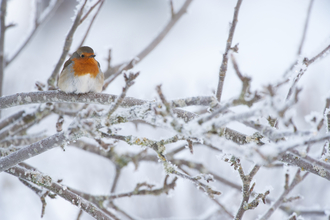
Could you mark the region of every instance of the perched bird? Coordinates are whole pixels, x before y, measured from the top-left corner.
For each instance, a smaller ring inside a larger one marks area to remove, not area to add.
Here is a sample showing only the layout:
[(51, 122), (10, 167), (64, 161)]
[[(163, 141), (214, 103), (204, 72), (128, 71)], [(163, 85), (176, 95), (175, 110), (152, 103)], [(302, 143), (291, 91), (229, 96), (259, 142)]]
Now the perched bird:
[(72, 55), (65, 63), (63, 69), (61, 73), (58, 81), (58, 85), (59, 89), (67, 93), (80, 93), (97, 92), (101, 92), (103, 87), (104, 79), (104, 75), (100, 68), (100, 64), (96, 61), (93, 49), (86, 46), (81, 47), (75, 52)]

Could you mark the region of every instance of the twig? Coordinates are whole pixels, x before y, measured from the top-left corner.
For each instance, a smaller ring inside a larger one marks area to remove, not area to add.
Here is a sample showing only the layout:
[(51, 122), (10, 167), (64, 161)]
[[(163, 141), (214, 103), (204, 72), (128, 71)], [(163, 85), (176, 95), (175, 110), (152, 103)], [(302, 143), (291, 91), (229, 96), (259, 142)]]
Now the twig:
[(8, 137), (0, 141), (0, 150), (1, 152), (1, 148), (6, 148), (12, 146), (22, 146), (31, 144), (45, 138), (46, 137), (45, 134), (41, 132), (41, 133), (30, 135), (32, 134), (20, 136)]
[[(326, 112), (326, 110), (330, 108), (330, 98), (328, 98), (327, 97), (326, 102), (323, 112), (323, 116)], [(324, 122), (325, 118), (323, 117), (321, 121), (319, 123), (317, 127), (317, 130), (320, 131), (324, 124)], [(328, 123), (327, 123), (328, 125), (330, 124)], [(328, 128), (327, 128), (328, 130), (330, 129)]]
[(81, 17), (80, 24), (83, 23), (83, 22), (88, 16), (95, 7), (102, 1), (103, 1), (105, 0), (100, 0), (98, 1), (92, 6), (90, 8), (82, 18)]
[(251, 95), (250, 86), (251, 78), (247, 76), (243, 76), (239, 68), (235, 58), (233, 54), (231, 54), (231, 58), (233, 65), (234, 68), (237, 75), (241, 81), (242, 83), (242, 87), (241, 92), (238, 99), (233, 100), (233, 104), (235, 105), (239, 105), (241, 104), (246, 105), (250, 107), (256, 102), (261, 99), (260, 95), (259, 95), (256, 93), (255, 93), (253, 98), (249, 98), (249, 100), (246, 100), (247, 95)]
[(297, 54), (297, 58), (295, 62), (294, 61), (288, 69), (287, 69), (283, 75), (285, 77), (286, 77), (288, 73), (292, 71), (295, 66), (299, 63), (299, 56), (301, 55), (302, 49), (305, 39), (307, 31), (309, 21), (312, 7), (314, 0), (310, 0), (310, 4), (309, 5), (305, 22), (304, 30), (303, 31), (302, 37), (298, 50)]
[(37, 142), (19, 150), (5, 157), (1, 158), (0, 159), (0, 172), (4, 171), (17, 164), (30, 158), (40, 154), (53, 148), (67, 143), (68, 142), (76, 140), (82, 136), (82, 131), (75, 130), (77, 131), (73, 132), (65, 132), (67, 133), (61, 132), (56, 134)]
[(86, 17), (87, 17), (89, 13), (96, 5), (100, 3), (98, 10), (97, 10), (92, 19), (90, 22), (90, 23), (84, 36), (78, 48), (77, 49), (82, 46), (83, 46), (84, 43), (87, 37), (94, 22), (96, 17), (99, 13), (101, 8), (102, 8), (104, 1), (105, 0), (99, 0), (95, 5), (90, 8), (89, 12), (87, 12), (85, 16), (81, 19), (80, 23), (82, 23)]
[(301, 53), (302, 49), (305, 39), (308, 26), (308, 24), (311, 12), (312, 7), (314, 0), (310, 0), (310, 2), (307, 13), (304, 29), (302, 37), (298, 51), (297, 55), (299, 56)]
[(327, 46), (327, 47), (314, 57), (311, 59), (305, 58), (304, 61), (303, 61), (306, 66), (308, 66), (314, 62), (319, 58), (323, 56), (329, 49), (330, 51), (330, 45)]
[(121, 173), (121, 168), (116, 164), (115, 163), (116, 167), (116, 170), (115, 175), (112, 186), (110, 192), (110, 193), (114, 193), (118, 182), (119, 177)]
[(175, 14), (174, 9), (173, 0), (170, 0), (170, 7), (172, 19), (174, 18)]
[(75, 220), (80, 220), (81, 215), (82, 217), (83, 211), (84, 210), (80, 209), (78, 215), (77, 214), (77, 219)]
[(246, 211), (250, 209), (253, 209), (258, 206), (258, 199), (262, 199), (265, 204), (265, 197), (269, 194), (269, 190), (263, 194), (259, 194), (253, 201), (249, 203), (249, 199), (255, 185), (254, 183), (251, 187), (250, 187), (252, 179), (258, 171), (260, 167), (261, 166), (255, 165), (248, 175), (245, 175), (241, 165), (239, 159), (233, 157), (230, 161), (236, 170), (237, 168), (243, 184), (243, 198), (239, 209), (234, 219), (236, 220), (240, 220), (245, 212)]
[(161, 162), (163, 163), (165, 171), (169, 174), (173, 174), (179, 177), (190, 180), (191, 181), (196, 184), (197, 187), (199, 187), (210, 196), (213, 198), (214, 195), (218, 195), (222, 194), (218, 191), (214, 190), (209, 186), (199, 181), (200, 178), (195, 178), (180, 172), (176, 170), (175, 166), (169, 162), (163, 154), (165, 150), (165, 145), (170, 143), (174, 143), (180, 140), (184, 140), (188, 139), (184, 137), (175, 136), (171, 138), (159, 141), (156, 141), (150, 140), (146, 138), (141, 138), (130, 136), (125, 136), (112, 134), (108, 134), (103, 132), (100, 133), (105, 137), (111, 138), (124, 141), (128, 144), (131, 145), (138, 145), (143, 147), (147, 147), (155, 151)]
[(120, 208), (112, 202), (111, 203), (110, 201), (109, 206), (111, 206), (112, 209), (113, 207), (113, 209), (127, 217), (127, 219), (132, 220), (136, 220), (126, 212)]
[(139, 72), (135, 73), (137, 74), (130, 73), (128, 77), (126, 74), (124, 74), (125, 82), (126, 83), (124, 88), (123, 89), (121, 94), (116, 100), (114, 104), (114, 105), (111, 106), (107, 114), (107, 117), (110, 118), (110, 117), (118, 108), (123, 102), (127, 92), (130, 87), (134, 84), (134, 80), (139, 76)]
[[(155, 195), (155, 196), (159, 195), (163, 193), (168, 194), (169, 190), (174, 188), (176, 185), (176, 183), (177, 177), (174, 178), (171, 183), (167, 183), (168, 175), (167, 175), (164, 181), (164, 184), (162, 188), (156, 189), (152, 189), (154, 185), (150, 185), (145, 183), (138, 184), (132, 192), (115, 194), (115, 195), (106, 196), (105, 199), (107, 200), (111, 200), (119, 198), (135, 196), (136, 195)], [(142, 189), (144, 190), (139, 189), (143, 186), (146, 186), (150, 189)]]
[(42, 186), (68, 201), (72, 204), (82, 209), (93, 217), (97, 219), (111, 220), (111, 218), (118, 219), (115, 215), (109, 216), (102, 211), (95, 205), (87, 201), (66, 187), (58, 183), (52, 181), (52, 178), (49, 176), (47, 176), (36, 170), (29, 170), (21, 166), (16, 165), (5, 172), (7, 173), (33, 183), (39, 186)]
[[(213, 197), (211, 196), (209, 196), (210, 199), (219, 206), (222, 211), (231, 219), (235, 218), (234, 217), (226, 208), (226, 207)], [(179, 167), (182, 171), (188, 175), (189, 175), (189, 173), (180, 167)], [(199, 190), (203, 191), (202, 189)], [(190, 163), (190, 162), (191, 161), (187, 162)], [(202, 163), (201, 165), (203, 166)], [(213, 175), (212, 173), (211, 175)]]
[(25, 112), (26, 111), (22, 110), (20, 111), (19, 111), (11, 115), (6, 118), (2, 119), (0, 122), (0, 130), (14, 122), (20, 118)]
[(87, 0), (85, 0), (85, 1), (81, 8), (78, 12), (71, 28), (66, 38), (62, 53), (59, 60), (56, 65), (51, 75), (48, 79), (48, 88), (55, 87), (55, 83), (57, 75), (58, 75), (67, 55), (69, 51), (73, 40), (73, 36), (76, 30), (80, 23), (81, 15), (82, 17), (83, 10), (87, 2)]
[(288, 186), (281, 195), (276, 201), (260, 219), (260, 220), (264, 220), (269, 219), (269, 218), (279, 207), (284, 201), (285, 198), (294, 187), (298, 184), (306, 177), (308, 173), (302, 176), (300, 174), (300, 168), (296, 173), (296, 174), (289, 187)]
[(61, 132), (62, 130), (62, 126), (64, 122), (64, 119), (62, 115), (60, 115), (57, 121), (56, 126), (56, 130), (57, 132)]
[(111, 71), (111, 69), (109, 69), (104, 73), (107, 80), (105, 81), (103, 89), (106, 89), (109, 84), (125, 70), (127, 70), (131, 68), (135, 65), (143, 60), (157, 45), (161, 42), (173, 27), (186, 11), (190, 4), (191, 4), (192, 0), (186, 0), (182, 7), (180, 9), (172, 18), (169, 22), (153, 41), (151, 41), (149, 45), (135, 57), (136, 57), (134, 64), (132, 66), (133, 62), (131, 60), (128, 64), (121, 65), (119, 66), (124, 66), (121, 68), (109, 78)]
[[(3, 84), (4, 84), (3, 79), (4, 75), (5, 63), (5, 50), (4, 46), (5, 36), (6, 27), (5, 20), (7, 9), (7, 0), (3, 0), (1, 1), (0, 18), (0, 58), (0, 97), (2, 96)], [(1, 110), (0, 112), (0, 119), (1, 117)]]
[[(305, 158), (300, 156), (299, 154), (291, 152), (291, 153), (286, 154), (280, 159), (279, 160), (286, 163), (297, 166), (297, 167), (301, 168), (301, 169), (314, 174), (325, 179), (330, 180), (330, 169), (326, 167), (329, 166), (329, 165), (316, 160), (312, 158), (309, 158), (305, 160)], [(316, 164), (318, 163), (316, 162), (320, 163), (322, 164)]]
[[(41, 18), (43, 19), (39, 19), (40, 17), (38, 11), (36, 11), (35, 20), (35, 25), (32, 31), (29, 35), (24, 41), (24, 42), (20, 48), (12, 55), (10, 59), (6, 60), (6, 67), (14, 60), (23, 50), (28, 44), (31, 40), (37, 31), (40, 26), (49, 18), (53, 15), (53, 14), (58, 8), (63, 1), (64, 0), (57, 0), (53, 5), (49, 5), (44, 11), (45, 11), (48, 13)], [(39, 4), (39, 2), (36, 2), (36, 4)]]
[(50, 108), (46, 104), (46, 107), (36, 109), (36, 110), (28, 114), (24, 114), (9, 126), (6, 127), (0, 131), (0, 140), (2, 140), (5, 138), (7, 138), (25, 130), (36, 124), (38, 122), (51, 114)]
[(223, 58), (222, 63), (220, 69), (219, 75), (219, 79), (217, 91), (216, 96), (218, 101), (220, 102), (221, 100), (221, 98), (223, 87), (224, 82), (227, 70), (228, 57), (228, 53), (231, 48), (233, 38), (237, 22), (238, 22), (238, 15), (242, 0), (238, 0), (235, 9), (233, 19), (229, 33), (229, 34), (228, 38), (226, 42), (226, 47), (224, 55), (223, 53)]
[(42, 203), (41, 219), (42, 218), (43, 218), (45, 211), (46, 206), (47, 204), (45, 198), (48, 196), (53, 199), (55, 198), (56, 194), (50, 194), (49, 191), (47, 191), (44, 193), (42, 192), (44, 191), (34, 186), (27, 181), (23, 179), (20, 178), (19, 180), (26, 186), (36, 193), (39, 196)]
[(286, 100), (288, 100), (292, 94), (294, 89), (296, 85), (300, 79), (304, 74), (307, 70), (308, 66), (313, 63), (319, 58), (323, 56), (329, 49), (330, 51), (330, 45), (328, 46), (318, 54), (314, 57), (312, 59), (304, 58), (303, 62), (306, 66), (305, 68), (301, 68), (299, 71), (299, 72), (296, 77), (295, 77), (291, 86), (289, 90), (287, 95)]

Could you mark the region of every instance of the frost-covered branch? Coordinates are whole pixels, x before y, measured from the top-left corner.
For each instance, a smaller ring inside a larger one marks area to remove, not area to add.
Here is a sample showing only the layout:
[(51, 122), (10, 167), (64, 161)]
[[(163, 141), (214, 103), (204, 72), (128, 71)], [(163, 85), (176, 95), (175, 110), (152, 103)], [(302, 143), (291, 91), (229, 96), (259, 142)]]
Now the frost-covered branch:
[[(70, 94), (57, 90), (55, 91), (43, 91), (23, 93), (15, 93), (17, 94), (1, 97), (0, 98), (0, 109), (3, 109), (21, 105), (35, 104), (46, 103), (76, 103), (95, 104), (108, 105), (113, 103), (117, 99), (116, 95), (101, 93)], [(172, 107), (184, 107), (196, 105), (199, 106), (214, 106), (214, 97), (210, 96), (202, 96), (200, 97), (191, 97), (183, 99), (174, 100), (170, 101)], [(151, 102), (143, 100), (130, 97), (126, 97), (120, 106), (125, 108), (137, 105), (142, 105)]]
[(139, 74), (139, 72), (135, 73), (137, 74), (130, 73), (128, 77), (125, 73), (124, 76), (125, 82), (125, 86), (122, 91), (121, 95), (117, 98), (115, 102), (110, 108), (107, 114), (108, 119), (117, 109), (123, 102), (125, 97), (128, 90), (134, 83), (134, 81)]
[(286, 99), (289, 99), (292, 94), (294, 89), (296, 85), (300, 79), (304, 74), (307, 70), (309, 66), (310, 65), (316, 61), (318, 59), (325, 56), (324, 55), (330, 50), (330, 45), (327, 46), (327, 47), (314, 57), (310, 59), (306, 58), (305, 57), (303, 61), (303, 65), (300, 69), (298, 73), (295, 77), (290, 88)]
[[(323, 163), (312, 158), (307, 156), (301, 156), (297, 151), (293, 151), (282, 156), (283, 157), (279, 160), (281, 161), (298, 167), (301, 169), (326, 179), (330, 182), (330, 169), (328, 168), (329, 164)], [(308, 157), (307, 158), (307, 159), (304, 158)]]
[(125, 136), (112, 134), (108, 134), (103, 132), (101, 133), (106, 137), (124, 141), (130, 145), (137, 145), (150, 148), (156, 152), (161, 162), (163, 163), (165, 171), (169, 174), (173, 174), (184, 179), (187, 179), (193, 182), (205, 192), (210, 196), (212, 197), (215, 195), (220, 195), (221, 193), (215, 190), (214, 190), (209, 186), (199, 181), (202, 178), (198, 177), (190, 177), (190, 176), (180, 172), (175, 168), (177, 167), (167, 160), (164, 154), (165, 150), (166, 150), (165, 145), (170, 143), (174, 143), (180, 140), (186, 140), (189, 138), (182, 136), (175, 136), (171, 138), (165, 140), (157, 141), (150, 140), (146, 138), (139, 138), (131, 136)]
[(0, 122), (0, 130), (14, 122), (20, 118), (25, 112), (26, 111), (22, 110), (20, 111), (19, 111), (7, 117), (8, 118), (3, 118)]
[(62, 185), (53, 181), (51, 177), (43, 174), (40, 172), (34, 169), (33, 170), (24, 168), (24, 167), (16, 165), (5, 172), (20, 178), (26, 181), (31, 182), (39, 186), (41, 186), (47, 189), (68, 201), (74, 205), (82, 209), (96, 219), (111, 220), (113, 218), (118, 219), (113, 213), (112, 216), (108, 216), (95, 205), (88, 201), (82, 198), (77, 194), (73, 192), (65, 186)]
[(2, 140), (9, 137), (17, 134), (20, 132), (22, 132), (31, 127), (37, 123), (51, 114), (51, 112), (49, 106), (45, 106), (45, 107), (38, 108), (34, 111), (30, 113), (26, 114), (23, 114), (22, 116), (12, 123), (8, 125), (1, 130), (0, 131), (0, 140)]
[(59, 146), (63, 144), (66, 144), (67, 141), (71, 141), (77, 139), (73, 137), (66, 137), (63, 131), (50, 137), (46, 138), (31, 145), (25, 147), (4, 157), (0, 158), (0, 172), (1, 172), (8, 169), (13, 166), (30, 158), (40, 154), (55, 147)]
[(219, 76), (219, 80), (216, 95), (218, 101), (220, 102), (225, 78), (227, 70), (228, 60), (228, 54), (230, 49), (232, 49), (232, 42), (236, 26), (238, 21), (238, 17), (239, 11), (242, 1), (243, 0), (238, 0), (234, 10), (233, 21), (232, 21), (229, 33), (228, 38), (226, 42), (226, 46), (225, 51), (223, 55), (223, 58), (222, 63), (220, 67)]
[(46, 204), (47, 206), (46, 200), (47, 195), (48, 197), (53, 199), (56, 198), (56, 194), (52, 194), (48, 191), (44, 192), (44, 190), (40, 189), (37, 187), (31, 184), (27, 181), (21, 178), (19, 180), (26, 186), (36, 193), (39, 197), (42, 203), (41, 219), (42, 218), (43, 218), (45, 212)]
[(246, 211), (250, 209), (253, 209), (257, 207), (259, 203), (259, 199), (261, 199), (265, 204), (265, 197), (269, 194), (269, 190), (263, 194), (259, 194), (256, 198), (256, 199), (249, 203), (249, 200), (254, 188), (255, 184), (255, 182), (251, 187), (251, 183), (253, 178), (260, 168), (260, 166), (256, 165), (253, 167), (249, 174), (245, 175), (239, 159), (233, 156), (230, 160), (231, 165), (234, 166), (235, 171), (237, 169), (238, 171), (243, 184), (243, 193), (243, 198), (240, 206), (234, 219), (236, 220), (240, 220), (245, 212)]
[[(8, 155), (11, 151), (10, 149), (13, 147), (18, 146), (22, 146), (31, 144), (45, 138), (45, 135), (41, 133), (37, 134), (20, 136), (8, 137), (0, 141), (0, 156)], [(9, 153), (4, 153), (7, 152)]]
[[(78, 190), (69, 189), (76, 193), (83, 198), (95, 204), (99, 204), (104, 202), (106, 201), (110, 201), (126, 197), (136, 196), (151, 195), (157, 196), (164, 193), (168, 194), (169, 191), (174, 189), (176, 185), (176, 180), (177, 180), (176, 176), (170, 183), (166, 182), (168, 181), (168, 177), (167, 175), (164, 181), (163, 187), (155, 189), (153, 189), (155, 186), (151, 184), (145, 183), (147, 182), (139, 183), (137, 184), (134, 190), (130, 191), (131, 192), (113, 194), (109, 195), (93, 195), (77, 191)], [(144, 187), (146, 187), (146, 189), (140, 189)]]
[(327, 47), (314, 57), (310, 59), (306, 58), (304, 59), (304, 63), (307, 67), (308, 66), (316, 61), (317, 59), (322, 58), (328, 54), (327, 52), (330, 50), (330, 45), (327, 46)]
[(276, 201), (260, 219), (261, 220), (267, 220), (280, 206), (284, 201), (286, 196), (290, 193), (293, 188), (297, 185), (306, 177), (308, 173), (307, 173), (302, 176), (300, 174), (300, 169), (298, 169), (298, 170), (296, 173), (294, 178), (289, 186), (286, 186), (284, 191), (281, 195)]

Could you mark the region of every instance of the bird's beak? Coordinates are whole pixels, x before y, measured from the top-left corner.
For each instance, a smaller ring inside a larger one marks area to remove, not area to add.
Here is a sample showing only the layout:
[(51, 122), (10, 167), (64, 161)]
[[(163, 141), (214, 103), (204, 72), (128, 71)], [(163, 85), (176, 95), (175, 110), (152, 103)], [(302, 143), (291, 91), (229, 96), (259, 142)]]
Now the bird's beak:
[(89, 57), (93, 58), (97, 55), (91, 55)]

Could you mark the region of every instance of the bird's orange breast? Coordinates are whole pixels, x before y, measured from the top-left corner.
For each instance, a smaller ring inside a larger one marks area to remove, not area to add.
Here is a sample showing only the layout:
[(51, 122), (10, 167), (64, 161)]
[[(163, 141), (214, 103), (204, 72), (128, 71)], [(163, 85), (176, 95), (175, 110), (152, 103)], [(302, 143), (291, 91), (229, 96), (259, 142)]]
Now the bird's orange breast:
[(93, 58), (87, 57), (83, 57), (85, 58), (76, 58), (72, 59), (73, 63), (73, 68), (75, 77), (76, 76), (82, 76), (88, 74), (92, 75), (90, 76), (94, 78), (95, 78), (99, 72), (99, 69), (97, 61)]

